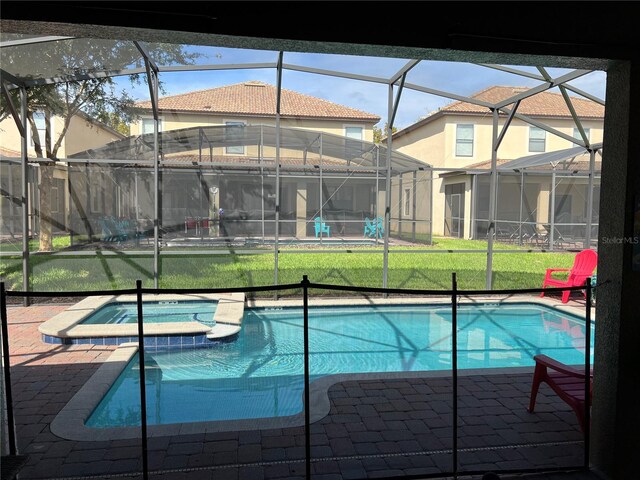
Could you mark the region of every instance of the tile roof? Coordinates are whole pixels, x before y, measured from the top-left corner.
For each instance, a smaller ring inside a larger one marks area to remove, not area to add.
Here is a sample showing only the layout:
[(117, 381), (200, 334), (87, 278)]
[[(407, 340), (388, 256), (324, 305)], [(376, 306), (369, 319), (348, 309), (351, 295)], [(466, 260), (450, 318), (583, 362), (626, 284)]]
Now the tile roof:
[[(545, 91), (522, 100), (518, 109), (518, 113), (534, 117), (571, 117), (570, 112), (561, 94)], [(493, 104), (527, 91), (530, 87), (492, 86), (471, 96), (473, 98)], [(578, 116), (582, 118), (595, 118), (600, 119), (604, 118), (604, 106), (580, 97), (571, 96), (571, 100)], [(488, 114), (487, 108), (469, 103), (458, 101), (444, 107), (440, 110), (444, 112), (477, 113)]]
[[(277, 93), (277, 88), (272, 85), (256, 81), (250, 81), (241, 83), (220, 87), (164, 97), (159, 99), (159, 110), (174, 110), (186, 112), (190, 112), (266, 116), (275, 116), (275, 109)], [(298, 117), (360, 120), (375, 123), (381, 120), (379, 116), (325, 100), (282, 88), (281, 97), (281, 116), (286, 117)], [(151, 109), (151, 101), (137, 102), (138, 107), (145, 109)]]

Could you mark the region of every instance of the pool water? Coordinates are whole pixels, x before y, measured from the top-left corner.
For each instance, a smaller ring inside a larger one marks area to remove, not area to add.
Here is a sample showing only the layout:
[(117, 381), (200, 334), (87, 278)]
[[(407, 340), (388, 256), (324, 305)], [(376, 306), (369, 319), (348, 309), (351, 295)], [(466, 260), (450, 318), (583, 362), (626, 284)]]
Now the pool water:
[[(146, 354), (147, 394), (148, 424), (161, 424), (286, 416), (303, 411), (303, 314), (300, 308), (246, 309), (242, 329), (236, 341), (209, 348)], [(430, 371), (451, 369), (451, 308), (432, 305), (404, 306), (321, 307), (309, 309), (310, 379), (341, 373)], [(458, 313), (458, 365), (460, 369), (532, 366), (534, 354), (544, 353), (564, 363), (584, 364), (584, 319), (541, 305), (523, 304), (460, 306)], [(140, 416), (138, 356), (131, 361), (86, 422), (90, 427), (109, 427), (139, 425)]]
[[(162, 302), (143, 302), (143, 319), (145, 323), (157, 323), (190, 322), (196, 321), (206, 325), (214, 325), (213, 317), (216, 311), (217, 301), (164, 301)], [(137, 304), (133, 302), (115, 302), (104, 305), (81, 322), (81, 324), (118, 324), (137, 323)]]

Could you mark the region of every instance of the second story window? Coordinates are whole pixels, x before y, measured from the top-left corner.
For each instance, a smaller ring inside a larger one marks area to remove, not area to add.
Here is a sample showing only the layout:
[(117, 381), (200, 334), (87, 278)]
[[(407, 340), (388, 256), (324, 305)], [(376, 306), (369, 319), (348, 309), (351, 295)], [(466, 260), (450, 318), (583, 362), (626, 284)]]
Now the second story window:
[(543, 129), (536, 127), (531, 126), (529, 129), (529, 152), (545, 152), (546, 146), (546, 133)]
[(458, 124), (456, 127), (456, 134), (455, 157), (473, 157), (474, 128), (473, 124)]
[[(33, 117), (37, 130), (39, 144), (43, 150), (43, 154), (46, 147), (46, 118), (44, 112), (34, 112)], [(35, 140), (32, 135), (31, 142), (31, 146), (35, 146)]]
[(363, 128), (358, 126), (349, 126), (345, 127), (345, 137), (360, 140), (364, 139), (363, 138)]
[[(141, 130), (141, 134), (153, 134), (154, 132), (154, 122), (153, 118), (144, 118), (142, 119)], [(158, 125), (158, 131), (161, 132), (162, 130), (162, 122), (163, 121), (159, 120)]]
[(243, 144), (243, 127), (246, 125), (242, 122), (234, 121), (227, 121), (225, 130), (225, 141), (229, 141), (229, 142), (225, 149), (225, 153), (228, 154), (245, 155), (245, 148)]
[[(574, 127), (573, 132), (573, 137), (579, 140), (582, 140), (582, 137), (580, 133), (579, 129)], [(586, 136), (587, 140), (590, 140), (590, 128), (583, 128), (584, 132)]]

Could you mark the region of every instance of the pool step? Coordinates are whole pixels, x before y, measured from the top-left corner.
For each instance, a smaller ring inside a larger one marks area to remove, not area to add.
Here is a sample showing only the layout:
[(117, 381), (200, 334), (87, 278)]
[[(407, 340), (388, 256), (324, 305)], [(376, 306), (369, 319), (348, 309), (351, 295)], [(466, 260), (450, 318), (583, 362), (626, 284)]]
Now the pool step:
[(207, 335), (207, 339), (215, 339), (224, 338), (238, 333), (241, 329), (244, 312), (245, 297), (244, 293), (231, 293), (222, 295), (219, 298), (214, 317), (215, 324)]

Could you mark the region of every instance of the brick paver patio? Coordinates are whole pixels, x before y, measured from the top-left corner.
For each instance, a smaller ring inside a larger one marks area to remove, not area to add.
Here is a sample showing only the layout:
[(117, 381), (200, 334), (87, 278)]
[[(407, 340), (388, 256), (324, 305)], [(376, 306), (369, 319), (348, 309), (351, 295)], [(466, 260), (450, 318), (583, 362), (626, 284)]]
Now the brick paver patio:
[[(349, 381), (336, 384), (329, 390), (331, 409), (330, 414), (311, 426), (313, 479), (321, 480), (388, 477), (407, 475), (431, 475), (452, 470), (452, 434), (451, 379), (447, 377)], [(50, 433), (48, 424), (115, 348), (111, 346), (77, 345), (51, 345), (42, 343), (37, 326), (66, 307), (62, 305), (9, 307), (9, 327), (14, 402), (20, 453), (30, 456), (19, 478), (32, 479), (138, 472), (141, 467), (140, 441), (136, 439), (105, 442), (81, 442), (65, 440)], [(539, 395), (537, 411), (532, 415), (527, 412), (531, 373), (460, 376), (458, 393), (459, 409), (458, 459), (460, 471), (518, 470), (542, 467), (570, 467), (582, 464), (582, 437), (574, 413), (543, 384)], [(154, 479), (304, 479), (305, 436), (303, 427), (282, 429), (200, 434), (153, 438), (149, 440), (149, 463)]]

